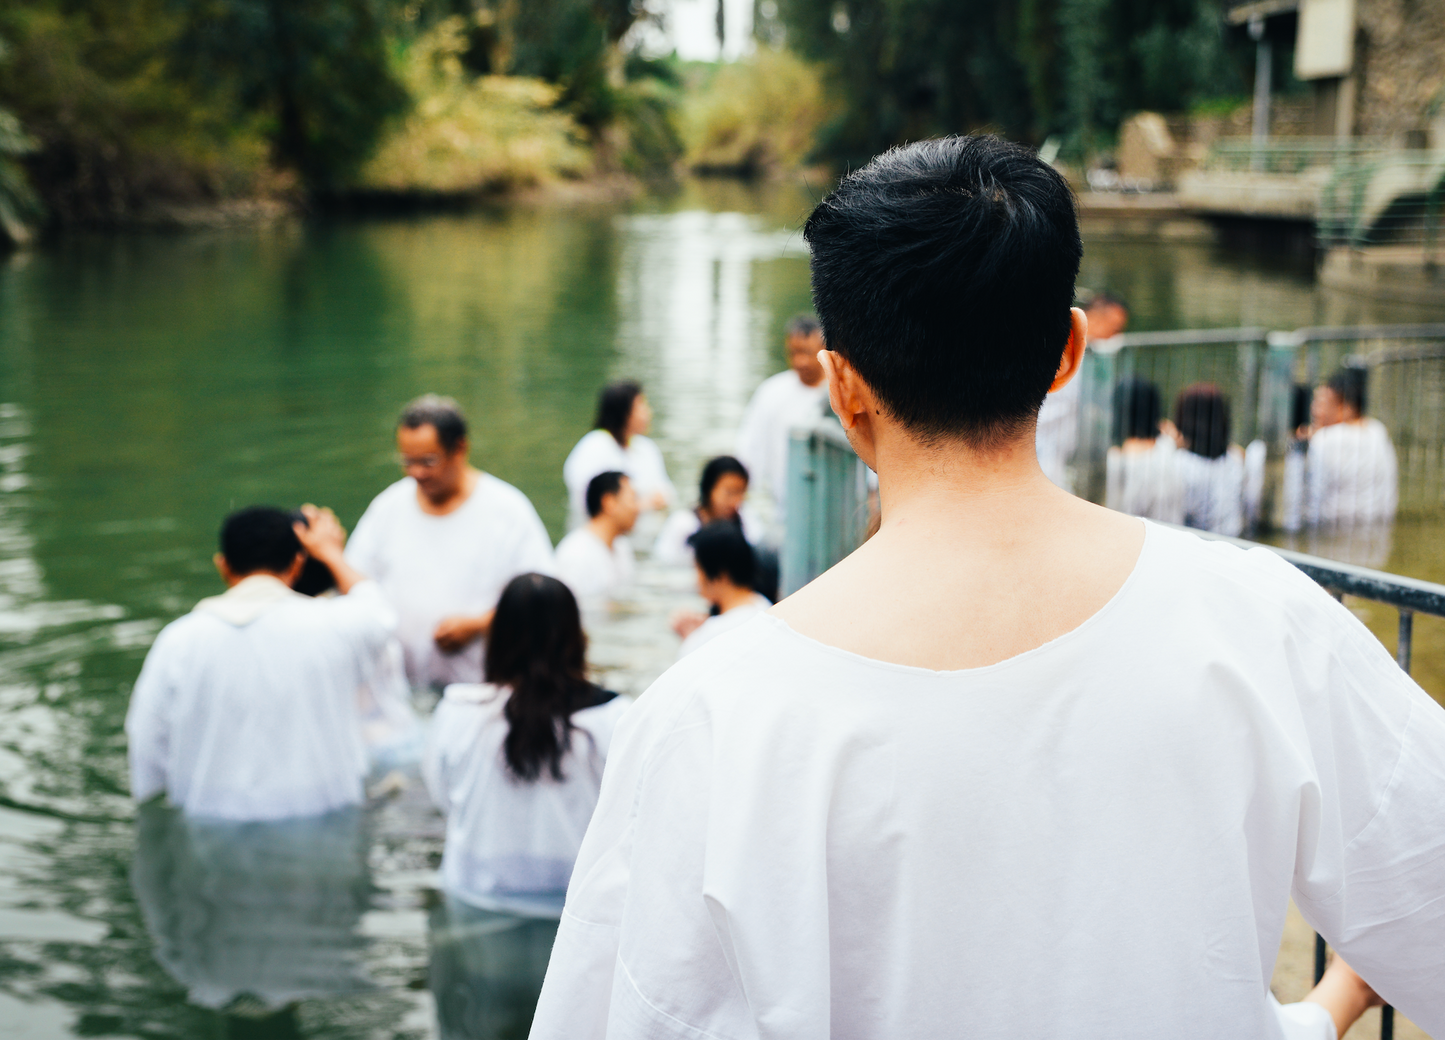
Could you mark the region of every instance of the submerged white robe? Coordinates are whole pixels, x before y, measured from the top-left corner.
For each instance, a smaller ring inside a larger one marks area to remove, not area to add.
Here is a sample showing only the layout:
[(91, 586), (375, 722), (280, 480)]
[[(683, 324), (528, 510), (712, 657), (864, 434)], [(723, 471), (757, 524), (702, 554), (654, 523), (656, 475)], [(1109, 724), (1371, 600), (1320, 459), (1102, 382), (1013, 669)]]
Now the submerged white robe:
[(801, 1040), (918, 1038), (1132, 1040), (1280, 1039), (1284, 1026), (1268, 989), (1290, 899), (1380, 993), (1431, 1034), (1445, 1037), (1445, 713), (1404, 674), (1363, 624), (1302, 574), (1265, 548), (1248, 551), (1146, 523), (1146, 540), (1134, 572), (1107, 605), (1073, 632), (991, 667), (939, 672), (875, 661), (807, 639), (766, 613), (677, 663), (636, 703), (618, 729), (597, 808), (578, 859), (531, 1035), (534, 1040), (649, 1037)]
[(585, 524), (571, 532), (558, 544), (555, 555), (557, 577), (568, 585), (581, 605), (593, 606), (616, 596), (631, 584), (635, 571), (635, 556), (630, 540), (624, 535), (617, 536), (610, 547)]
[(569, 509), (569, 527), (575, 528), (585, 523), (588, 518), (585, 499), (588, 485), (594, 477), (609, 471), (621, 472), (628, 476), (641, 503), (646, 507), (656, 494), (662, 493), (669, 508), (677, 502), (677, 492), (666, 470), (666, 464), (660, 449), (653, 440), (641, 434), (629, 437), (627, 448), (623, 448), (608, 431), (597, 429), (585, 434), (574, 447), (564, 462), (563, 477), (568, 493)]
[(1243, 533), (1245, 511), (1246, 465), (1244, 451), (1232, 445), (1222, 456), (1211, 459), (1187, 450), (1177, 451), (1177, 461), (1183, 484), (1185, 525), (1228, 536), (1238, 536)]
[(1184, 520), (1184, 488), (1178, 460), (1179, 450), (1170, 438), (1157, 437), (1152, 448), (1142, 451), (1130, 451), (1120, 447), (1110, 447), (1106, 457), (1106, 507), (1131, 515), (1173, 524), (1182, 524)]
[(1393, 520), (1398, 502), (1398, 479), (1396, 455), (1385, 426), (1373, 418), (1366, 418), (1357, 423), (1339, 423), (1319, 429), (1310, 437), (1306, 469), (1306, 522), (1313, 526), (1348, 526), (1386, 524)]
[(786, 508), (788, 444), (790, 430), (796, 426), (811, 424), (823, 415), (827, 407), (826, 380), (812, 387), (805, 385), (794, 370), (790, 369), (765, 379), (755, 391), (746, 409), (737, 438), (736, 455), (749, 471), (751, 486), (764, 489), (773, 500), (778, 524), (782, 523)]
[(473, 906), (555, 918), (597, 798), (604, 766), (616, 724), (632, 703), (621, 696), (572, 714), (572, 745), (562, 762), (564, 781), (546, 776), (529, 784), (518, 780), (508, 771), (502, 747), (510, 728), (503, 714), (509, 691), (487, 684), (458, 684), (447, 688), (430, 727), (422, 774), (434, 802), (447, 818), (447, 836), (441, 871), (443, 890)]
[(458, 653), (442, 653), (433, 639), (437, 624), (447, 616), (481, 614), (494, 607), (508, 581), (522, 573), (554, 571), (551, 541), (532, 504), (520, 490), (489, 474), (481, 473), (470, 497), (453, 512), (439, 516), (425, 513), (418, 502), (416, 481), (406, 477), (380, 492), (360, 518), (346, 548), (347, 559), (359, 570), (377, 580), (400, 616), (398, 635), (403, 648), (407, 678), (414, 687), (439, 687), (456, 681), (479, 681), (482, 674), (483, 641), (478, 639)]
[(190, 815), (233, 820), (264, 820), (317, 815), (362, 801), (367, 759), (357, 704), (357, 690), (370, 676), (396, 622), (375, 581), (361, 581), (346, 596), (314, 599), (295, 593), (274, 576), (254, 575), (165, 627), (152, 646), (134, 688), (126, 720), (133, 798), (142, 802), (161, 792)]

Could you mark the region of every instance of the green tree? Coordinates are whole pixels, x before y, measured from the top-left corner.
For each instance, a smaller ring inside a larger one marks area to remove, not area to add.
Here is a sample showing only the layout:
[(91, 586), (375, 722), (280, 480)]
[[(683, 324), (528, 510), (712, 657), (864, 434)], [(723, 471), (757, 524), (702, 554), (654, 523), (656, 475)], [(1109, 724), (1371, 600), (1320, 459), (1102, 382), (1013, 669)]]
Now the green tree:
[(225, 92), (241, 113), (260, 115), (277, 164), (295, 170), (307, 186), (324, 192), (342, 185), (371, 154), (388, 120), (406, 109), (410, 98), (394, 73), (388, 51), (387, 32), (394, 14), (392, 0), (175, 0), (185, 24), (176, 42), (176, 64), (201, 90)]

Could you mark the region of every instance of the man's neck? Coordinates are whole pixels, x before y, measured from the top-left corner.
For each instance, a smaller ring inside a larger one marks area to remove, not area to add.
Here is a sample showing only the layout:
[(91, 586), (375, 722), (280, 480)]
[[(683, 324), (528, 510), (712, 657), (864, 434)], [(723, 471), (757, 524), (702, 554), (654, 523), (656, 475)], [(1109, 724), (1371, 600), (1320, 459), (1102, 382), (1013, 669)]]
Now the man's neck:
[(756, 594), (752, 589), (738, 586), (730, 583), (722, 583), (715, 593), (715, 601), (720, 613), (725, 613), (737, 607), (744, 606), (753, 601)]
[(591, 518), (587, 524), (588, 528), (610, 551), (613, 547), (615, 540), (621, 533), (616, 523), (604, 514)]
[(418, 486), (417, 493), (418, 502), (423, 512), (432, 515), (446, 515), (460, 508), (470, 497), (477, 487), (481, 472), (470, 465), (466, 465), (456, 487), (444, 498), (439, 501), (428, 497)]

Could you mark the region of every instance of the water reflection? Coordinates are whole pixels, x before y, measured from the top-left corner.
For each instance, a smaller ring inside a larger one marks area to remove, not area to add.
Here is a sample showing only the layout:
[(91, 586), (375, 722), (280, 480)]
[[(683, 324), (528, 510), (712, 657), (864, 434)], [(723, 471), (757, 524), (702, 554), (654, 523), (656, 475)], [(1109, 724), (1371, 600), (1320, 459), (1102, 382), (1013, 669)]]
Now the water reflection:
[(431, 959), (429, 981), (434, 1000), (442, 1040), (510, 1040), (527, 1036), (558, 925), (557, 919), (520, 917), (488, 911), (448, 898), (431, 912), (429, 925)]
[(353, 808), (314, 818), (261, 822), (201, 821), (153, 801), (138, 811), (132, 883), (159, 962), (196, 1005), (250, 1015), (271, 1014), (301, 1000), (355, 993), (371, 987), (360, 964), (363, 941), (357, 929), (369, 902), (368, 842), (361, 811)]

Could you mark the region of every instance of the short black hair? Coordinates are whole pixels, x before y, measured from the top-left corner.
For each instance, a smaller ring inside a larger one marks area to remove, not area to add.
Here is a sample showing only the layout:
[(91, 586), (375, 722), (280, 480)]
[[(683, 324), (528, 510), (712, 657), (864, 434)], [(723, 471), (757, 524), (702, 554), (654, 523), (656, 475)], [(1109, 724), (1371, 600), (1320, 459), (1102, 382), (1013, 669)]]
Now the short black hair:
[(798, 314), (789, 319), (785, 327), (785, 338), (802, 337), (810, 337), (820, 331), (821, 327), (818, 321), (814, 316), (806, 314)]
[(612, 383), (604, 387), (599, 396), (595, 427), (609, 432), (620, 445), (626, 446), (626, 429), (638, 396), (643, 393), (641, 384), (631, 379)]
[(1367, 371), (1362, 367), (1347, 365), (1340, 368), (1333, 373), (1326, 384), (1340, 399), (1343, 404), (1353, 407), (1360, 416), (1365, 415)]
[(1291, 389), (1291, 401), (1290, 424), (1289, 428), (1291, 435), (1301, 427), (1311, 423), (1311, 411), (1312, 389), (1306, 384), (1294, 384)]
[(1209, 459), (1215, 459), (1224, 455), (1228, 448), (1230, 436), (1230, 410), (1228, 401), (1217, 385), (1210, 383), (1195, 383), (1182, 390), (1176, 399), (1174, 421), (1189, 451)]
[(1073, 194), (1063, 178), (1031, 150), (990, 135), (949, 136), (892, 149), (846, 177), (811, 213), (803, 233), (810, 246), (813, 296), (828, 346), (852, 364), (894, 418), (919, 437), (957, 436), (979, 445), (991, 445), (1020, 434), (1032, 424), (1055, 376), (1071, 330), (1071, 309), (1082, 248)]
[(417, 429), (428, 424), (435, 428), (440, 445), (447, 454), (451, 454), (467, 436), (467, 424), (460, 407), (454, 399), (433, 394), (426, 394), (408, 403), (399, 417), (398, 428)]
[(734, 456), (724, 455), (709, 460), (702, 469), (699, 485), (699, 507), (708, 508), (712, 493), (719, 481), (728, 474), (740, 476), (746, 482), (750, 482), (750, 475), (744, 464)]
[(1116, 306), (1128, 313), (1129, 307), (1123, 298), (1109, 290), (1100, 290), (1092, 293), (1083, 304), (1083, 309), (1088, 310), (1096, 307), (1109, 306)]
[(589, 517), (596, 517), (602, 512), (604, 496), (617, 494), (621, 488), (623, 479), (627, 479), (627, 475), (619, 471), (605, 471), (592, 478), (589, 482), (585, 494), (585, 505)]
[(705, 524), (687, 540), (693, 549), (697, 565), (711, 581), (725, 575), (736, 586), (750, 589), (754, 587), (756, 560), (754, 551), (737, 525), (724, 521)]
[(219, 537), (219, 548), (233, 574), (243, 576), (262, 571), (282, 574), (289, 569), (302, 548), (293, 528), (293, 518), (289, 512), (272, 506), (251, 506), (232, 513), (223, 520)]
[(1158, 437), (1161, 414), (1161, 398), (1157, 387), (1149, 381), (1138, 378), (1129, 378), (1120, 381), (1115, 388), (1113, 403), (1113, 441), (1119, 443), (1131, 438), (1152, 439)]

